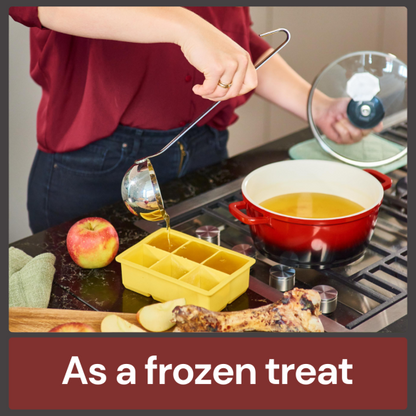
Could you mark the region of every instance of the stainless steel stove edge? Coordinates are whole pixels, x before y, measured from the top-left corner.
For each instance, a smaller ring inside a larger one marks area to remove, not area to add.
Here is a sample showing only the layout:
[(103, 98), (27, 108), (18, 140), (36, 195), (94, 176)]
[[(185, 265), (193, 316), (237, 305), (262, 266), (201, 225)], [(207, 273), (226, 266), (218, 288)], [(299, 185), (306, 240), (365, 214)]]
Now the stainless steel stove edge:
[[(388, 308), (387, 310), (383, 311), (351, 330), (346, 328), (337, 322), (322, 314), (320, 318), (326, 332), (331, 333), (371, 333), (378, 332), (399, 319), (407, 315), (407, 297)], [(272, 302), (275, 302), (279, 300), (283, 297), (283, 293), (251, 276), (250, 278), (249, 288), (262, 296)]]

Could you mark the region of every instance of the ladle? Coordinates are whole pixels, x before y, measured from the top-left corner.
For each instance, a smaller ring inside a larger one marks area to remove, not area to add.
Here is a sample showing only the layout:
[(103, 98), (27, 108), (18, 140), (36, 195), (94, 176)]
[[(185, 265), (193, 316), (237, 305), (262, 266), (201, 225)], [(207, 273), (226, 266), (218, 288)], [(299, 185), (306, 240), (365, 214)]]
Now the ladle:
[[(135, 215), (140, 216), (149, 221), (154, 221), (167, 220), (164, 205), (156, 175), (152, 165), (149, 159), (157, 156), (164, 152), (176, 142), (196, 124), (218, 105), (223, 101), (218, 101), (183, 130), (164, 147), (159, 152), (145, 158), (136, 160), (123, 177), (121, 189), (122, 198), (129, 211)], [(280, 28), (260, 35), (258, 36), (262, 37), (279, 32), (285, 32), (287, 36), (286, 40), (280, 45), (255, 67), (256, 70), (266, 63), (269, 59), (283, 48), (290, 41), (290, 32), (286, 29)]]

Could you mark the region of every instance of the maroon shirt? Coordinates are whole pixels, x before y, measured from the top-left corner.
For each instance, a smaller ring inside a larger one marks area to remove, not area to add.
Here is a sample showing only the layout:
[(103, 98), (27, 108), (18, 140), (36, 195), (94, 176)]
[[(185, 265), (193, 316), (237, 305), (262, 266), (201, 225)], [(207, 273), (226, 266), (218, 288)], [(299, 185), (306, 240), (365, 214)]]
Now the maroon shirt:
[[(37, 137), (39, 149), (48, 153), (72, 151), (80, 148), (94, 141), (112, 134), (119, 124), (143, 129), (166, 130), (180, 127), (193, 121), (214, 103), (195, 95), (192, 91), (192, 86), (203, 82), (204, 76), (184, 58), (179, 46), (166, 43), (144, 44), (92, 39), (63, 34), (43, 28), (38, 18), (37, 7), (10, 7), (9, 14), (16, 21), (30, 27), (30, 75), (42, 88), (42, 96), (37, 113)], [(251, 54), (253, 62), (271, 46), (252, 31), (248, 7), (189, 7), (194, 12), (214, 25), (238, 43)], [(237, 120), (235, 109), (247, 101), (252, 92), (222, 103), (200, 122), (222, 130)]]

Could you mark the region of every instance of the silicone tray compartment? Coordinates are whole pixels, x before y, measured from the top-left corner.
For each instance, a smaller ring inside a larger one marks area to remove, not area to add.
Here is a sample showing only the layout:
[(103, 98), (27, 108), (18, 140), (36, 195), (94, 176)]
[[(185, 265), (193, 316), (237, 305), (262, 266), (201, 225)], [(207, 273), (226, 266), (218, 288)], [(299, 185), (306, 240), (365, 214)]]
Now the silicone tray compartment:
[(168, 234), (166, 229), (160, 229), (116, 257), (117, 262), (121, 263), (123, 285), (127, 288), (146, 296), (150, 296), (161, 302), (184, 297), (187, 303), (203, 307), (213, 311), (220, 311), (248, 289), (250, 267), (255, 263), (254, 259), (174, 230), (169, 231), (170, 246), (168, 242)]

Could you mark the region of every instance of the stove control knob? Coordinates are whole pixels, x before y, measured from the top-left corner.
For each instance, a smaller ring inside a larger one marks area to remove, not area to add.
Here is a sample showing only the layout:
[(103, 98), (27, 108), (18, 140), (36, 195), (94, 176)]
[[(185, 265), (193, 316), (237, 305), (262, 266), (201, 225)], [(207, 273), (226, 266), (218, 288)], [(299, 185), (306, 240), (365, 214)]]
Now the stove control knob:
[(281, 291), (281, 292), (285, 292), (290, 290), (294, 288), (295, 282), (295, 270), (294, 268), (279, 264), (278, 264), (271, 267), (269, 271), (269, 285)]
[(321, 312), (324, 314), (328, 314), (333, 312), (337, 308), (338, 293), (336, 289), (330, 286), (326, 285), (319, 285), (311, 288), (316, 291), (320, 294), (321, 300)]
[(232, 250), (239, 253), (255, 259), (256, 257), (256, 252), (255, 248), (251, 245), (247, 244), (240, 244), (233, 247)]
[(198, 228), (195, 232), (197, 237), (208, 242), (215, 244), (220, 245), (220, 229), (214, 226), (206, 225)]

